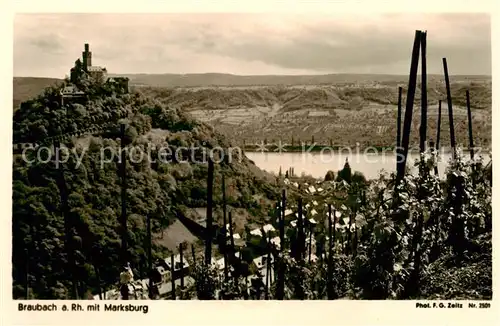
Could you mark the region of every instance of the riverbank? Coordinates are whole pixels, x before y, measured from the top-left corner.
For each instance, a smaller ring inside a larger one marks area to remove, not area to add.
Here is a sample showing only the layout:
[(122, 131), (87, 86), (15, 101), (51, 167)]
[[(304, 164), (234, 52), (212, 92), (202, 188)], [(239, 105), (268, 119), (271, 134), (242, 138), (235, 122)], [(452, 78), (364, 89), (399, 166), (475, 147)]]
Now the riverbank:
[[(397, 155), (392, 151), (383, 151), (379, 152), (373, 151), (363, 152), (361, 149), (358, 153), (355, 149), (350, 152), (346, 150), (334, 152), (329, 151), (321, 152), (245, 152), (245, 156), (253, 162), (259, 168), (273, 174), (278, 175), (280, 170), (284, 172), (293, 167), (296, 175), (299, 176), (303, 174), (311, 176), (315, 178), (323, 179), (326, 173), (330, 170), (336, 172), (342, 169), (346, 161), (348, 161), (353, 171), (359, 171), (368, 179), (378, 179), (382, 170), (389, 173), (396, 170)], [(452, 156), (451, 152), (440, 152), (437, 158), (437, 165), (440, 176), (444, 177), (446, 169)], [(415, 161), (420, 158), (418, 150), (409, 153), (406, 166), (409, 170), (413, 169)], [(489, 155), (475, 152), (483, 157), (483, 161), (487, 164), (490, 160)], [(468, 158), (468, 153), (463, 152), (464, 157)]]
[[(379, 145), (367, 146), (351, 146), (333, 145), (305, 144), (300, 146), (296, 146), (273, 144), (261, 144), (257, 145), (245, 145), (240, 147), (247, 153), (267, 153), (265, 152), (278, 153), (284, 152), (291, 153), (322, 153), (339, 153), (346, 152), (356, 154), (358, 153), (374, 154), (386, 152), (387, 153), (396, 153), (396, 146), (383, 146)], [(485, 148), (475, 148), (475, 153), (484, 155), (486, 153), (491, 153), (491, 147)], [(447, 154), (452, 154), (452, 147), (440, 147), (440, 153)], [(408, 149), (410, 154), (418, 154), (421, 150), (417, 147)], [(469, 148), (461, 148), (463, 152), (469, 151)]]

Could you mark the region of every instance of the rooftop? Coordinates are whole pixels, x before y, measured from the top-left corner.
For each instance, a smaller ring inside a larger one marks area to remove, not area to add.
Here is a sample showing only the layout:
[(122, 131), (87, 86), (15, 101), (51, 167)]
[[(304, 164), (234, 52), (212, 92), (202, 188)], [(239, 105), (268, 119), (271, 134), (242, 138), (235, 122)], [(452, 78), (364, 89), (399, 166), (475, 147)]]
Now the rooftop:
[[(258, 269), (264, 268), (262, 267), (266, 266), (266, 260), (267, 256), (265, 255), (258, 257), (253, 259), (253, 263), (257, 266)], [(271, 264), (274, 262), (274, 258), (271, 254), (270, 256)]]
[(255, 229), (249, 232), (251, 233), (249, 234), (257, 236), (262, 237), (262, 233), (260, 229)]
[(88, 66), (87, 69), (87, 71), (92, 72), (99, 72), (103, 71), (106, 72), (107, 70), (106, 68), (99, 66)]
[[(159, 296), (163, 296), (171, 292), (172, 290), (172, 283), (170, 280), (169, 282), (165, 282), (161, 284), (158, 288)], [(191, 277), (190, 276), (186, 276), (185, 278), (184, 276), (184, 284), (187, 288), (192, 286), (195, 284), (195, 280)], [(179, 278), (174, 281), (176, 287), (180, 287), (181, 283), (181, 279)]]
[(70, 96), (81, 95), (85, 95), (85, 93), (77, 88), (76, 86), (70, 85), (69, 86), (65, 86), (61, 91), (60, 93), (64, 96)]
[(277, 237), (279, 236), (273, 238), (269, 241), (273, 244), (279, 249), (280, 249), (281, 240), (280, 237)]
[[(182, 268), (186, 268), (189, 267), (189, 264), (185, 258), (184, 256), (183, 259), (183, 265), (181, 268), (180, 263), (180, 254), (176, 254), (178, 255), (174, 256), (174, 271), (180, 270)], [(170, 270), (171, 268), (171, 257), (169, 257), (164, 259), (165, 263), (168, 267)]]
[(263, 226), (264, 232), (266, 233), (270, 232), (275, 231), (275, 229), (271, 224), (267, 224)]

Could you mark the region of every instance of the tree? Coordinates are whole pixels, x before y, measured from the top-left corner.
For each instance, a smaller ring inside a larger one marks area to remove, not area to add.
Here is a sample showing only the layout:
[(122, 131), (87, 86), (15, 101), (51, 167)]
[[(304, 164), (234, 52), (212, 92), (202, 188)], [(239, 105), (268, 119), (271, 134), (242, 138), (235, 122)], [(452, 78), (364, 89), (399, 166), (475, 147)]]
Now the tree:
[(355, 171), (351, 178), (351, 181), (353, 184), (364, 185), (367, 183), (366, 177), (360, 172), (359, 171)]
[(76, 84), (74, 85), (80, 86), (80, 83), (84, 74), (83, 65), (80, 59), (76, 59), (74, 67), (71, 70), (70, 79), (71, 83)]
[(329, 170), (326, 174), (324, 180), (327, 181), (331, 181), (335, 180), (335, 176), (333, 171)]
[(346, 161), (342, 170), (339, 171), (337, 175), (337, 181), (345, 180), (347, 183), (351, 183), (352, 174), (350, 166), (347, 158), (346, 157)]

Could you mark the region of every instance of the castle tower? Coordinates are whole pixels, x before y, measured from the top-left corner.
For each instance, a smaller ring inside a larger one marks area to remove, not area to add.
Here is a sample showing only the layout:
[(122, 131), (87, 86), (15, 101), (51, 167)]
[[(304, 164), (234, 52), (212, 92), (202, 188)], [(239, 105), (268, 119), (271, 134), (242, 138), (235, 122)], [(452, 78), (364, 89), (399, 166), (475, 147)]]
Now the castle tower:
[(86, 69), (90, 66), (92, 66), (92, 54), (89, 50), (89, 44), (87, 43), (85, 43), (85, 50), (86, 51), (82, 52), (83, 64), (83, 68), (85, 72), (89, 71)]

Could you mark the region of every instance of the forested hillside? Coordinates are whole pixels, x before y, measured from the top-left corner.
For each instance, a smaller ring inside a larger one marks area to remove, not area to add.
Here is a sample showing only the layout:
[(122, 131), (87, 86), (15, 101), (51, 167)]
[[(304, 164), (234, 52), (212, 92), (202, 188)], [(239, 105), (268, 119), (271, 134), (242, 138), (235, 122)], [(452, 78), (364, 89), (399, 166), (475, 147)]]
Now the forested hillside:
[[(65, 238), (67, 234), (75, 247), (77, 268), (73, 275), (79, 280), (79, 293), (96, 292), (97, 279), (95, 266), (99, 266), (101, 281), (108, 286), (117, 282), (122, 266), (119, 256), (120, 240), (118, 230), (118, 217), (121, 210), (119, 168), (118, 159), (103, 161), (103, 150), (118, 153), (120, 147), (159, 147), (167, 142), (173, 153), (179, 146), (199, 146), (209, 150), (217, 146), (227, 148), (230, 144), (212, 128), (188, 117), (181, 111), (139, 94), (122, 94), (106, 86), (83, 82), (79, 86), (89, 94), (88, 104), (69, 104), (62, 107), (58, 99), (59, 86), (47, 88), (42, 95), (23, 104), (14, 116), (14, 140), (19, 141), (30, 141), (43, 144), (43, 139), (63, 134), (71, 136), (64, 142), (72, 152), (67, 163), (61, 163), (58, 170), (53, 159), (44, 164), (46, 152), (37, 159), (34, 151), (27, 158), (32, 164), (26, 162), (19, 157), (13, 163), (13, 294), (15, 298), (68, 298), (72, 273), (67, 270), (68, 257), (65, 250)], [(202, 207), (206, 205), (206, 164), (192, 162), (182, 163), (174, 157), (172, 161), (151, 163), (147, 159), (130, 161), (127, 166), (127, 210), (128, 214), (130, 263), (137, 275), (144, 275), (145, 261), (145, 217), (151, 216), (154, 233), (164, 229), (176, 218), (176, 213), (188, 207)], [(230, 206), (248, 209), (256, 221), (266, 215), (270, 201), (276, 193), (267, 176), (243, 156), (241, 161), (223, 162), (216, 164), (214, 200), (216, 205), (221, 200), (220, 179), (223, 172), (226, 177), (226, 183), (232, 187), (227, 199)], [(68, 201), (70, 228), (66, 229), (61, 202), (61, 170), (63, 171), (69, 194)], [(97, 134), (88, 137), (84, 146), (76, 136), (83, 129), (95, 130)], [(126, 124), (126, 144), (121, 144), (119, 139), (120, 123)], [(157, 246), (153, 249), (155, 257), (160, 257), (167, 249)], [(151, 158), (158, 158), (158, 151), (153, 148)], [(28, 276), (29, 292), (26, 295), (26, 280)], [(80, 165), (74, 153), (83, 158)], [(190, 156), (181, 156), (187, 160)]]

